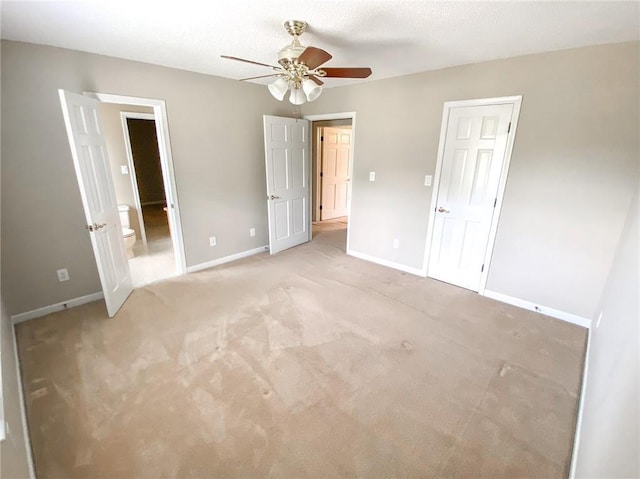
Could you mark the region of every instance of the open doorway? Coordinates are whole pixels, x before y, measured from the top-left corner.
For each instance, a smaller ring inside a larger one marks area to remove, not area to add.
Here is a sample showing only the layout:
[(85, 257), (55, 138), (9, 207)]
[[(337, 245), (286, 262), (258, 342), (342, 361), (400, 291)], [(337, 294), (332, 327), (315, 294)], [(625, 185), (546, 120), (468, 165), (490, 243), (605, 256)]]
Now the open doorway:
[(133, 286), (137, 287), (184, 273), (184, 256), (182, 251), (180, 230), (176, 231), (170, 225), (179, 220), (172, 192), (167, 190), (167, 185), (172, 185), (172, 178), (167, 178), (167, 167), (163, 163), (163, 142), (159, 135), (158, 112), (154, 105), (118, 103), (113, 100), (100, 103), (99, 107), (108, 154), (111, 172), (118, 205), (123, 235)]
[(355, 113), (334, 114), (309, 116), (305, 118), (311, 121), (312, 150), (312, 200), (311, 210), (313, 238), (321, 234), (340, 231), (340, 247), (348, 252), (348, 229), (350, 209), (351, 189), (351, 177), (353, 169), (353, 144)]

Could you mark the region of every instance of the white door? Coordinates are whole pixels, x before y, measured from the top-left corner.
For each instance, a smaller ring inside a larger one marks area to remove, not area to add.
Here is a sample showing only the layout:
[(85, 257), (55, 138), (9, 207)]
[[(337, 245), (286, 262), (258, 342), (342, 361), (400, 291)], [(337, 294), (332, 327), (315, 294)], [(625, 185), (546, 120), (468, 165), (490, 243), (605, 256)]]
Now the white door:
[(513, 104), (500, 104), (451, 108), (446, 129), (433, 227), (433, 232), (429, 258), (428, 276), (475, 291), (479, 290), (484, 264), (503, 165), (513, 108)]
[(99, 120), (98, 101), (76, 93), (59, 90), (60, 98), (74, 165), (78, 181), (87, 223), (87, 227), (91, 240), (107, 308), (110, 317), (114, 316), (132, 291), (132, 281), (125, 252), (116, 198), (111, 176), (105, 141)]
[(309, 124), (308, 120), (270, 116), (264, 115), (265, 152), (270, 252), (273, 254), (308, 241), (311, 237), (309, 227), (310, 196), (309, 183)]
[(322, 188), (321, 211), (321, 221), (348, 215), (349, 177), (349, 170), (352, 130), (328, 127), (324, 127), (322, 135), (322, 161), (321, 176)]

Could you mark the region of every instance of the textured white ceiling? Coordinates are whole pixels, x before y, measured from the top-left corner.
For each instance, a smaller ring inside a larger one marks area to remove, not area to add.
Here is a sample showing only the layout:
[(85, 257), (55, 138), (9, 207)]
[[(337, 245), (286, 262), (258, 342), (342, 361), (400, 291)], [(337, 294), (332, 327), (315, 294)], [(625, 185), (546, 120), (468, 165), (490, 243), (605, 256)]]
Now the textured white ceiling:
[[(281, 24), (286, 20), (299, 19), (309, 22), (309, 29), (301, 38), (302, 43), (328, 50), (334, 57), (326, 66), (371, 66), (373, 73), (369, 80), (386, 78), (452, 66), (546, 51), (640, 39), (640, 2), (630, 2), (455, 2), (368, 0), (242, 0), (197, 2), (193, 1), (140, 1), (88, 0), (80, 1), (19, 2), (1, 1), (1, 38), (85, 51), (183, 69), (235, 79), (269, 73), (268, 69), (220, 59), (221, 53), (272, 64), (276, 63), (276, 52), (291, 40)], [(327, 87), (363, 81), (327, 79)]]

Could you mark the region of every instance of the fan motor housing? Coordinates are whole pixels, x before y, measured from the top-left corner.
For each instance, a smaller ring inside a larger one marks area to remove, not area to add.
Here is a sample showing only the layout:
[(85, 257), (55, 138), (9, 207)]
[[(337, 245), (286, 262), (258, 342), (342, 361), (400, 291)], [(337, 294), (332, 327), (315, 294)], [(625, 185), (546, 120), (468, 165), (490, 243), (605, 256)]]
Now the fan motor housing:
[(284, 67), (285, 67), (294, 62), (302, 53), (307, 47), (301, 45), (296, 41), (295, 41), (281, 49), (278, 53), (278, 63)]

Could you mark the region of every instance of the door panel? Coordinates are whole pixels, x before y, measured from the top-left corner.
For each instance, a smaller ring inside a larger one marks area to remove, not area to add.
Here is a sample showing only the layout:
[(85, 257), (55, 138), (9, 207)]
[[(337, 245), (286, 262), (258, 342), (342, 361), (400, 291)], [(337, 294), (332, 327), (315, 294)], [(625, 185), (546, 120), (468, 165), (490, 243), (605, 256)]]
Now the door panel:
[(111, 176), (105, 142), (100, 125), (96, 100), (75, 93), (59, 90), (62, 109), (86, 218), (87, 225), (92, 225), (89, 232), (109, 316), (113, 317), (133, 290), (131, 277), (125, 252), (116, 198)]
[(309, 227), (309, 203), (308, 198), (310, 193), (308, 185), (309, 167), (309, 121), (264, 115), (265, 159), (266, 164), (270, 250), (272, 254), (308, 241), (311, 237)]
[(485, 255), (487, 248), (496, 199), (505, 156), (509, 125), (513, 109), (513, 104), (451, 108), (448, 121), (441, 168), (428, 270), (429, 276), (475, 291), (479, 289)]
[(325, 127), (323, 131), (322, 152), (322, 177), (321, 220), (325, 220), (348, 215), (348, 201), (350, 181), (349, 176), (352, 131), (348, 129)]

